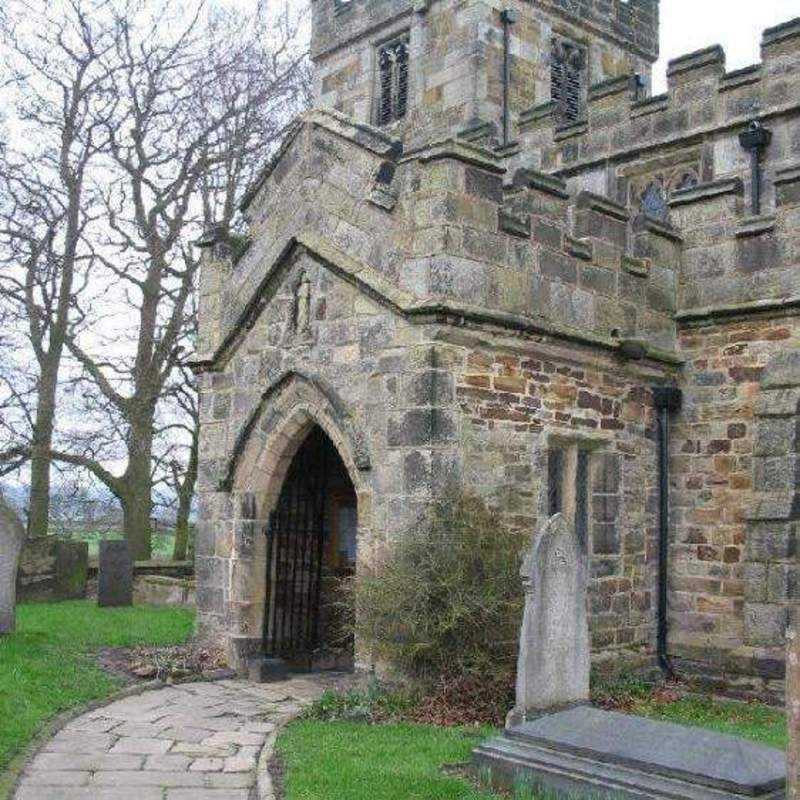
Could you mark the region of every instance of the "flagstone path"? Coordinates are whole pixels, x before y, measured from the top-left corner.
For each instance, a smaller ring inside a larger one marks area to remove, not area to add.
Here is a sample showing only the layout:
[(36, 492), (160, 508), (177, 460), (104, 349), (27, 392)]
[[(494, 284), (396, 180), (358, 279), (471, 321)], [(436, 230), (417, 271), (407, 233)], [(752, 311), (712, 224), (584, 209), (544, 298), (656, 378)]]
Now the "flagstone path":
[(119, 700), (75, 719), (59, 731), (27, 765), (14, 796), (15, 800), (275, 800), (268, 768), (278, 729), (337, 680), (336, 675), (298, 677), (276, 684), (257, 685), (239, 681), (192, 683), (151, 690)]

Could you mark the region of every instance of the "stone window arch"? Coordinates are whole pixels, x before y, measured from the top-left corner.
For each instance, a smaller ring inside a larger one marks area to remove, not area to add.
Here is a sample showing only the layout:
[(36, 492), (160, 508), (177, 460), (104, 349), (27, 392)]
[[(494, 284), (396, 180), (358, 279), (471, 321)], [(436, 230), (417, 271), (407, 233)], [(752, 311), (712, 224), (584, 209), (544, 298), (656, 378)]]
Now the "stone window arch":
[(380, 46), (378, 50), (378, 106), (377, 123), (382, 126), (401, 120), (407, 115), (409, 90), (409, 35), (405, 34)]
[(585, 47), (565, 38), (557, 37), (553, 39), (551, 54), (551, 98), (555, 106), (555, 114), (558, 124), (564, 126), (577, 122), (583, 118), (585, 111), (585, 101), (588, 84), (588, 55)]

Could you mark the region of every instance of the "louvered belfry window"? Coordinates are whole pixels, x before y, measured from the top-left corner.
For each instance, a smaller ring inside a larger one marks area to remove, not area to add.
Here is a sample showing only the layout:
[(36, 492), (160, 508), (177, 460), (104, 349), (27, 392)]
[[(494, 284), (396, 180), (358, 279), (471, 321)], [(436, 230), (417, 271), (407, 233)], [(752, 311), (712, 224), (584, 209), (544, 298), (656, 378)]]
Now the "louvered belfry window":
[(379, 88), (380, 92), (378, 121), (381, 126), (404, 118), (406, 114), (408, 101), (408, 49), (409, 43), (408, 36), (404, 36), (380, 47), (379, 52)]
[(587, 69), (587, 56), (584, 48), (572, 42), (557, 38), (553, 43), (551, 58), (551, 92), (557, 120), (560, 125), (567, 125), (578, 121), (583, 117), (584, 105), (584, 97)]

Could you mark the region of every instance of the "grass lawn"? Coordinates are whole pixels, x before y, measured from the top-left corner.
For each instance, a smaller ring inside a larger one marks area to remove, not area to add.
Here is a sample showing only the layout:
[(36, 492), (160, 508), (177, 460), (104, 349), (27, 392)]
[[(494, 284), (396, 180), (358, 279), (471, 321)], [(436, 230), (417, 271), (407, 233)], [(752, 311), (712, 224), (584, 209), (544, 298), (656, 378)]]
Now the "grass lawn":
[[(490, 735), (492, 731), (468, 731), (401, 724), (372, 725), (356, 722), (302, 720), (290, 725), (278, 740), (278, 748), (285, 768), (286, 800), (322, 800), (333, 797), (346, 797), (350, 800), (371, 800), (377, 797), (385, 800), (496, 800), (496, 795), (478, 791), (465, 781), (442, 773), (441, 765), (467, 761), (475, 744)], [(786, 746), (786, 722), (781, 710), (758, 704), (744, 704), (691, 697), (665, 703), (642, 697), (635, 702), (633, 713), (667, 721), (713, 729), (781, 748)]]
[(185, 642), (193, 633), (194, 613), (183, 609), (146, 607), (101, 609), (87, 601), (23, 605), (18, 608), (17, 633), (0, 638), (0, 774), (6, 768), (11, 758), (28, 743), (44, 723), (59, 713), (81, 704), (106, 696), (121, 686), (119, 680), (101, 670), (91, 659), (91, 652), (102, 647), (123, 647), (139, 645), (167, 645)]
[(464, 781), (444, 775), (440, 769), (443, 764), (463, 762), (469, 759), (471, 751), (488, 733), (401, 724), (373, 725), (349, 722), (304, 721), (293, 722), (279, 738), (278, 747), (286, 769), (285, 778), (286, 800), (318, 800), (336, 798), (357, 800), (492, 800), (496, 795), (477, 791)]
[(768, 746), (785, 749), (788, 739), (786, 720), (783, 710), (757, 703), (742, 703), (718, 701), (710, 697), (689, 697), (665, 704), (644, 700), (637, 702), (633, 709), (633, 713), (652, 718), (686, 725), (706, 728), (752, 740)]

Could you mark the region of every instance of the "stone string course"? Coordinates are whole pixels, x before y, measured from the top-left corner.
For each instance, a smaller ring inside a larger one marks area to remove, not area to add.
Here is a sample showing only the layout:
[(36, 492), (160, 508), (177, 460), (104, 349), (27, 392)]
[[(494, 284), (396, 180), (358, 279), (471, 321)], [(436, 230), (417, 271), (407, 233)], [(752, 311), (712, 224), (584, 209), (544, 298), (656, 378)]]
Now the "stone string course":
[(47, 743), (24, 770), (13, 800), (276, 800), (268, 770), (278, 729), (299, 713), (303, 705), (318, 697), (334, 678), (295, 678), (287, 682), (261, 686), (232, 681), (213, 683), (193, 683), (157, 689), (122, 699), (72, 720)]

